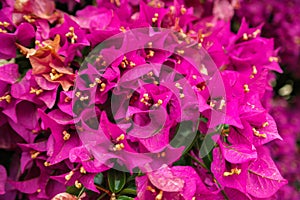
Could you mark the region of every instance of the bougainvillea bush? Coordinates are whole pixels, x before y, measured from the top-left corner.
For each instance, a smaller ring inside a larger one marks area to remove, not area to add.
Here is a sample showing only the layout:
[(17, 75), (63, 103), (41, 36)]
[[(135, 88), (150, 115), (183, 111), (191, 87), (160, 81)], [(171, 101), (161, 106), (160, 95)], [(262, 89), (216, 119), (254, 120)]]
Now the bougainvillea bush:
[[(296, 161), (299, 156), (299, 137), (300, 132), (298, 119), (299, 119), (299, 71), (299, 55), (300, 45), (299, 43), (300, 29), (298, 22), (300, 18), (299, 12), (300, 6), (300, 2), (296, 0), (288, 1), (240, 1), (239, 5), (236, 9), (234, 21), (241, 21), (244, 16), (252, 26), (264, 24), (262, 28), (262, 35), (265, 37), (273, 37), (275, 41), (275, 45), (279, 50), (279, 62), (285, 72), (282, 74), (277, 74), (277, 81), (275, 87), (277, 95), (276, 99), (273, 101), (272, 112), (283, 140), (282, 142), (274, 141), (269, 146), (272, 150), (272, 156), (280, 169), (284, 177), (288, 179), (289, 183), (278, 191), (280, 199), (299, 199), (299, 182), (298, 171), (300, 164)], [(283, 96), (284, 98), (277, 96)]]
[(171, 1), (108, 0), (85, 1), (73, 0), (2, 0), (0, 15), (0, 85), (0, 127), (0, 199), (138, 199), (142, 200), (185, 199), (189, 200), (204, 199), (297, 199), (297, 193), (293, 187), (286, 186), (289, 180), (296, 184), (297, 163), (290, 167), (297, 155), (289, 156), (289, 152), (297, 152), (296, 137), (285, 131), (281, 136), (278, 130), (299, 129), (295, 120), (291, 125), (287, 121), (291, 111), (287, 109), (285, 100), (273, 100), (273, 86), (277, 74), (282, 72), (279, 62), (277, 43), (274, 39), (260, 36), (263, 25), (250, 26), (245, 18), (241, 17), (239, 25), (233, 25), (231, 20), (240, 5), (239, 1), (218, 0), (214, 1), (178, 0)]

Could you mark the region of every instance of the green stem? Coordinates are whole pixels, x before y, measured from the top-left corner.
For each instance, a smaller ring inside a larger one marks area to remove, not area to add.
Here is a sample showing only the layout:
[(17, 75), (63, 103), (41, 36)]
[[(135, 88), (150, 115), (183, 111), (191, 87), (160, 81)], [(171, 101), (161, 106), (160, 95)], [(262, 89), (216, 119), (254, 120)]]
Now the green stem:
[[(229, 198), (226, 194), (224, 190), (221, 190), (222, 195), (224, 196), (225, 200), (229, 200)], [(219, 182), (215, 179), (215, 176), (214, 179), (219, 187), (220, 189), (221, 187), (221, 186)]]
[(85, 187), (82, 187), (82, 188), (79, 193), (77, 197), (80, 198), (84, 192), (85, 191)]
[(109, 194), (107, 195), (111, 196), (111, 192), (110, 191), (103, 188), (97, 185), (95, 185), (96, 188), (101, 191), (105, 192), (105, 194)]
[(103, 198), (108, 194), (106, 193), (102, 193), (104, 194), (100, 195), (99, 199), (98, 197), (97, 200), (101, 200)]
[(205, 164), (200, 161), (194, 157), (189, 153), (186, 154), (191, 157), (191, 159), (201, 166), (202, 167), (208, 170), (208, 169)]
[(229, 199), (224, 190), (221, 190), (222, 195), (224, 196), (225, 200), (229, 200)]

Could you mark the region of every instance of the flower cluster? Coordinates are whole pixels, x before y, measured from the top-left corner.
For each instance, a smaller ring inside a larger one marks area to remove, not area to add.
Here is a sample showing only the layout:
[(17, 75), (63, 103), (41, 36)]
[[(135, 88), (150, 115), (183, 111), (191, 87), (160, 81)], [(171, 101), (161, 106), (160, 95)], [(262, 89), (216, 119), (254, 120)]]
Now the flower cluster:
[[(277, 197), (277, 191), (288, 182), (282, 177), (265, 145), (274, 140), (281, 140), (275, 121), (269, 112), (272, 89), (270, 82), (274, 79), (273, 71), (281, 72), (273, 39), (260, 37), (261, 27), (250, 28), (244, 19), (237, 33), (231, 31), (229, 21), (233, 15), (234, 6), (227, 1), (217, 0), (214, 4), (179, 0), (170, 1), (97, 0), (93, 6), (83, 1), (8, 0), (1, 2), (0, 21), (0, 58), (5, 60), (0, 69), (0, 114), (1, 122), (0, 153), (6, 155), (8, 159), (0, 159), (0, 199), (153, 199), (157, 200), (168, 199), (273, 199)], [(205, 13), (205, 9), (212, 5), (212, 14)], [(67, 7), (69, 14), (58, 8)]]
[(275, 160), (276, 165), (280, 168), (284, 176), (289, 182), (289, 184), (282, 188), (279, 193), (279, 199), (299, 199), (299, 182), (297, 181), (298, 175), (299, 163), (296, 158), (299, 156), (299, 139), (300, 128), (297, 121), (299, 117), (299, 108), (298, 103), (292, 103), (298, 101), (299, 90), (297, 86), (299, 82), (299, 55), (300, 47), (299, 43), (300, 27), (298, 22), (300, 19), (299, 10), (300, 12), (300, 6), (299, 1), (295, 0), (287, 1), (246, 1), (242, 0), (235, 16), (240, 19), (245, 16), (252, 25), (263, 24), (262, 35), (269, 37), (274, 37), (275, 41), (275, 46), (279, 48), (279, 62), (286, 73), (278, 78), (277, 85), (279, 95), (288, 99), (288, 101), (281, 99), (275, 101), (275, 106), (272, 106), (272, 112), (278, 124), (279, 131), (283, 138), (283, 142), (274, 142), (269, 146), (272, 151), (272, 156)]
[(276, 38), (276, 47), (280, 48), (279, 54), (282, 65), (288, 69), (288, 70), (293, 72), (295, 76), (299, 77), (299, 68), (298, 64), (300, 59), (299, 54), (300, 56), (300, 27), (299, 23), (300, 17), (300, 5), (298, 0), (294, 0), (282, 1), (278, 0), (272, 1), (256, 1), (240, 0), (240, 7), (236, 13), (239, 18), (246, 17), (251, 24), (255, 26), (264, 23), (263, 30), (263, 35), (267, 37), (272, 37)]

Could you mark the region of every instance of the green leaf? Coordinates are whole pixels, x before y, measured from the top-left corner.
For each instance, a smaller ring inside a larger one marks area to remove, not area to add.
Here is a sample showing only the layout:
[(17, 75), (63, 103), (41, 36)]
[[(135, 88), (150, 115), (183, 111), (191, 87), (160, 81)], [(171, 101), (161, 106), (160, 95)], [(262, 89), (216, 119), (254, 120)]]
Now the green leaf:
[(127, 188), (123, 189), (120, 193), (121, 194), (127, 194), (136, 196), (137, 195), (136, 188)]
[(135, 179), (138, 175), (138, 173), (134, 173), (133, 175), (127, 177), (126, 183), (127, 182), (128, 183), (133, 181), (134, 183), (135, 181)]
[(126, 196), (122, 196), (124, 195), (120, 196), (116, 199), (119, 200), (134, 200), (134, 198)]
[(99, 186), (102, 185), (103, 181), (103, 174), (102, 173), (98, 173), (94, 178), (94, 184)]
[(207, 154), (208, 155), (202, 158), (202, 159), (206, 167), (209, 169), (211, 168), (211, 164), (213, 159), (212, 156), (212, 151), (211, 151)]
[(204, 117), (200, 117), (199, 120), (201, 122), (207, 123), (208, 121), (208, 119)]
[(67, 187), (66, 192), (73, 195), (77, 196), (80, 192), (81, 189), (76, 188), (74, 185), (72, 186)]
[(171, 141), (170, 143), (172, 147), (178, 148), (183, 146), (185, 148), (182, 154), (184, 155), (185, 154), (191, 149), (194, 144), (197, 133), (196, 127), (198, 127), (199, 122), (195, 123), (188, 121), (184, 121), (180, 123), (177, 128), (177, 132), (175, 136)]
[(210, 165), (212, 161), (212, 151), (215, 146), (216, 146), (216, 142), (212, 138), (221, 134), (220, 131), (223, 127), (223, 125), (221, 126), (219, 126), (216, 131), (206, 134), (202, 141), (201, 142), (201, 148), (200, 148), (198, 156), (203, 159), (204, 162), (207, 167), (210, 168)]
[(111, 169), (111, 170), (108, 171), (108, 181), (109, 187), (111, 191), (111, 192), (116, 193), (120, 192), (123, 188), (125, 186), (126, 180), (126, 176), (125, 172), (123, 172)]

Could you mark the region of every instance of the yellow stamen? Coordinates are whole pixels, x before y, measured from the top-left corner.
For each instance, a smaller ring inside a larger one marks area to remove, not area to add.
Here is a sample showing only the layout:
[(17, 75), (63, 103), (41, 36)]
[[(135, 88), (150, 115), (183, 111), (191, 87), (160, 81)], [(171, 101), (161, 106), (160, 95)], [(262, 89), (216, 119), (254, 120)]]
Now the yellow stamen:
[(145, 57), (149, 58), (154, 56), (155, 52), (152, 50), (150, 50), (148, 55)]
[(41, 191), (41, 189), (37, 189), (37, 193), (40, 193)]
[(230, 129), (228, 128), (226, 129), (222, 129), (221, 134), (222, 135), (226, 137), (227, 137), (230, 131)]
[(266, 122), (264, 123), (263, 123), (262, 127), (266, 127), (270, 125), (268, 124), (270, 123)]
[(124, 56), (123, 61), (124, 61), (126, 65), (128, 65), (128, 61), (126, 56)]
[(90, 83), (92, 84), (89, 84), (90, 89), (91, 88), (96, 86), (98, 84), (94, 83)]
[(110, 198), (110, 200), (118, 200), (116, 198), (116, 194), (114, 193), (113, 192)]
[(80, 173), (85, 174), (87, 173), (83, 166), (81, 166), (80, 169)]
[(148, 74), (146, 75), (151, 77), (155, 74), (151, 71), (147, 73)]
[(152, 23), (154, 23), (158, 21), (158, 15), (159, 17), (158, 13), (155, 13), (153, 18), (152, 19)]
[(272, 56), (270, 57), (269, 58), (269, 62), (279, 62), (279, 58), (278, 57), (274, 57)]
[(220, 104), (218, 109), (221, 110), (223, 109), (226, 104), (225, 100), (223, 98), (220, 102)]
[(155, 197), (155, 200), (162, 200), (163, 196), (163, 191), (158, 192), (160, 193)]
[(252, 68), (252, 74), (250, 76), (251, 79), (254, 78), (254, 74), (255, 76), (258, 72), (257, 69), (255, 65), (253, 65)]
[(0, 33), (7, 33), (7, 31), (0, 28)]
[(116, 141), (118, 142), (124, 140), (125, 139), (125, 135), (123, 134), (122, 134), (118, 137), (117, 137)]
[(157, 156), (158, 158), (163, 157), (167, 156), (166, 155), (166, 153), (164, 152), (160, 153), (158, 153)]
[(7, 27), (11, 24), (7, 22), (0, 22), (0, 26), (2, 26), (6, 28)]
[(41, 153), (37, 151), (31, 151), (30, 153), (31, 155), (32, 160), (33, 159), (37, 158), (37, 156)]
[[(148, 101), (150, 100), (150, 98), (148, 94), (146, 93), (144, 94), (143, 95), (143, 96), (140, 101), (141, 102), (145, 104), (147, 106), (149, 106), (150, 105)], [(157, 104), (156, 106), (158, 106)]]
[(158, 20), (158, 19), (154, 17), (152, 19), (153, 24), (154, 23)]
[(36, 89), (32, 87), (30, 89), (30, 94), (36, 94), (37, 96), (41, 94), (43, 91), (42, 89)]
[(249, 34), (245, 33), (243, 35), (243, 40), (248, 40), (249, 38), (248, 39), (248, 35)]
[(208, 23), (205, 23), (206, 27), (214, 27), (215, 24), (210, 22), (206, 22)]
[(125, 33), (126, 31), (125, 27), (123, 26), (122, 26), (118, 29), (122, 32)]
[[(188, 39), (186, 34), (184, 32), (180, 32), (179, 35), (182, 39), (183, 41), (183, 39)], [(187, 41), (189, 40), (185, 40)]]
[(239, 175), (241, 173), (241, 169), (235, 168), (233, 168), (233, 170), (232, 168), (230, 172), (225, 172), (224, 171), (223, 176), (227, 177), (225, 176), (230, 176), (235, 174)]
[(187, 12), (186, 8), (182, 6), (180, 10), (181, 14), (183, 15)]
[(258, 73), (257, 70), (256, 66), (254, 64), (252, 67), (252, 74), (255, 75)]
[(120, 65), (121, 65), (121, 68), (125, 69), (127, 67), (125, 62), (123, 60)]
[(202, 83), (197, 84), (197, 88), (199, 91), (203, 91), (206, 87), (206, 83), (204, 82), (200, 82)]
[(54, 69), (52, 69), (50, 74), (48, 75), (50, 75), (50, 79), (53, 81), (57, 80), (58, 79), (64, 75), (65, 74), (61, 74)]
[(131, 67), (135, 67), (137, 65), (133, 62), (131, 60), (129, 64)]
[(185, 97), (186, 96), (182, 93), (180, 93), (180, 97), (181, 99)]
[(80, 99), (80, 101), (84, 101), (89, 99), (89, 97), (87, 96), (81, 96)]
[(80, 97), (81, 93), (82, 92), (76, 92), (75, 95), (76, 97)]
[(71, 39), (71, 43), (74, 44), (78, 38), (74, 31), (74, 27), (70, 27), (69, 30), (69, 32), (65, 34), (65, 36)]
[(99, 78), (95, 78), (95, 82), (97, 83), (101, 83), (102, 82)]
[(182, 55), (186, 52), (183, 50), (177, 50), (177, 53), (180, 55)]
[(256, 39), (257, 35), (259, 35), (261, 32), (262, 31), (258, 29), (252, 33), (254, 39), (255, 37)]
[(258, 137), (266, 138), (267, 137), (266, 134), (262, 134), (257, 130), (254, 128), (252, 128), (253, 134)]
[(158, 85), (160, 83), (157, 81), (153, 81), (153, 84)]
[(169, 10), (170, 8), (170, 13), (173, 14), (175, 13), (175, 6), (170, 6)]
[(101, 86), (100, 91), (101, 92), (103, 92), (105, 90), (106, 86), (106, 84), (105, 83), (101, 83), (100, 88)]
[(63, 138), (65, 141), (69, 140), (71, 136), (67, 131), (63, 131)]
[(217, 101), (213, 100), (210, 102), (210, 107), (214, 108), (216, 104), (216, 102)]
[(11, 95), (5, 95), (1, 97), (0, 98), (0, 102), (4, 100), (8, 103), (11, 103)]
[(95, 81), (93, 83), (89, 84), (89, 86), (90, 88), (95, 87), (98, 83), (99, 85), (102, 81), (98, 78), (95, 78)]
[(75, 182), (75, 187), (79, 189), (82, 188), (82, 184), (77, 180)]
[(198, 43), (197, 47), (200, 49), (201, 47), (202, 49), (202, 43)]
[(160, 98), (157, 103), (158, 105), (162, 105), (163, 102)]
[(119, 151), (123, 149), (124, 149), (124, 144), (122, 143), (118, 144), (117, 144), (113, 147), (113, 151)]
[(70, 171), (69, 174), (68, 173), (65, 177), (65, 180), (68, 181), (71, 179), (74, 174), (74, 172), (72, 171)]
[(149, 100), (149, 94), (145, 93), (144, 95), (143, 93), (143, 96), (145, 100)]
[(179, 89), (183, 89), (180, 84), (181, 83), (175, 83), (175, 87), (177, 87)]
[(51, 166), (50, 162), (45, 161), (44, 164), (45, 167), (47, 167)]
[[(53, 50), (53, 46), (52, 45), (45, 42), (42, 42), (42, 45), (41, 45), (44, 49)], [(42, 45), (43, 45), (43, 46)]]
[(36, 22), (34, 21), (36, 20), (31, 17), (33, 16), (28, 15), (24, 15), (23, 18), (25, 20), (30, 23)]
[(38, 39), (37, 41), (36, 39), (35, 44), (36, 45), (40, 47), (42, 47), (41, 43)]
[(147, 190), (153, 193), (155, 193), (155, 189), (153, 187), (149, 186), (147, 186), (146, 189)]
[(247, 93), (250, 91), (249, 86), (250, 85), (246, 84), (242, 87), (244, 87), (244, 92)]
[(159, 107), (161, 105), (162, 105), (163, 102), (160, 98), (154, 106)]

